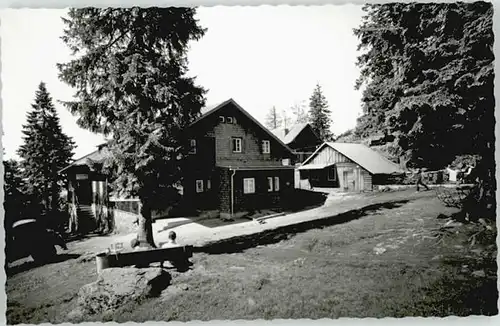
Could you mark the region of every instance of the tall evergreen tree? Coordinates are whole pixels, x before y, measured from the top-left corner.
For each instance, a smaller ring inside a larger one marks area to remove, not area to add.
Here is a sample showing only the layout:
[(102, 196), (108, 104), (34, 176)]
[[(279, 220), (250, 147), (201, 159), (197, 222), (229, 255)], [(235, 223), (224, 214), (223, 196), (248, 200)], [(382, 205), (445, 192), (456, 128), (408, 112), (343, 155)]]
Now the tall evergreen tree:
[(307, 123), (309, 120), (309, 116), (304, 104), (302, 103), (296, 103), (290, 108), (294, 118), (294, 123)]
[(188, 43), (201, 38), (206, 33), (195, 18), (195, 8), (134, 8), (96, 8), (70, 9), (68, 19), (63, 19), (66, 26), (62, 39), (71, 50), (76, 58), (67, 63), (59, 64), (60, 79), (76, 89), (76, 101), (66, 103), (71, 112), (77, 115), (79, 125), (92, 131), (113, 136), (108, 146), (111, 153), (103, 168), (114, 176), (113, 185), (119, 195), (137, 196), (141, 203), (138, 238), (141, 245), (147, 243), (154, 246), (151, 215), (152, 209), (165, 208), (178, 196), (177, 186), (182, 180), (182, 163), (188, 147), (182, 131), (199, 115), (200, 110), (205, 104), (203, 88), (196, 85), (194, 78), (186, 76)]
[(274, 105), (272, 108), (270, 108), (266, 116), (265, 125), (268, 129), (272, 130), (278, 128), (282, 126), (283, 120), (280, 114)]
[(363, 95), (363, 115), (359, 121), (358, 131), (364, 135), (385, 130), (396, 137), (395, 145), (399, 151), (411, 164), (431, 168), (440, 168), (453, 161), (456, 155), (483, 152), (492, 152), (494, 123), (493, 70), (493, 41), (492, 20), (493, 8), (491, 3), (476, 2), (472, 3), (397, 3), (368, 5), (364, 7), (366, 14), (360, 27), (354, 31), (360, 41), (359, 48), (366, 50), (357, 60), (362, 72), (355, 87), (366, 85)]
[(363, 114), (356, 131), (363, 136), (374, 132), (385, 131), (395, 137), (393, 149), (411, 165), (440, 170), (460, 155), (479, 155), (481, 159), (477, 169), (483, 208), (474, 207), (471, 211), (488, 211), (489, 217), (495, 217), (494, 210), (484, 208), (494, 207), (496, 186), (494, 150), (494, 132), (495, 126), (493, 84), (494, 75), (493, 30), (493, 7), (490, 2), (456, 3), (397, 3), (369, 5), (364, 7), (366, 14), (360, 27), (354, 30), (360, 41), (359, 48), (366, 50), (357, 60), (362, 71), (355, 87), (366, 86), (363, 95)]
[(324, 95), (323, 95), (321, 86), (317, 84), (310, 99), (309, 110), (309, 116), (311, 125), (313, 129), (317, 134), (323, 141), (327, 141), (331, 140), (333, 136), (330, 129), (332, 121), (330, 117), (331, 111), (329, 110), (327, 101)]
[(59, 197), (63, 184), (64, 180), (58, 171), (69, 164), (73, 155), (74, 143), (70, 138), (62, 132), (59, 119), (51, 97), (46, 88), (45, 83), (41, 82), (35, 96), (34, 104), (32, 104), (32, 109), (27, 116), (27, 123), (23, 126), (24, 142), (18, 150), (18, 154), (21, 158), (21, 166), (23, 171), (23, 175), (28, 181), (25, 186), (27, 195), (35, 198), (36, 204), (40, 205), (42, 211), (46, 212), (50, 211), (54, 212), (58, 210), (59, 206)]

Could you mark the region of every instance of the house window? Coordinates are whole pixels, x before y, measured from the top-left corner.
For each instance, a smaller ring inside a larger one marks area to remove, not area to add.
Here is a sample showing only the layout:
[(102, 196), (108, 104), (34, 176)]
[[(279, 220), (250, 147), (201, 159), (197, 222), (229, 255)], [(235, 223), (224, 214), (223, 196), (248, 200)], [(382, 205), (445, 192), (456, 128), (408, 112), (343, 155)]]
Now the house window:
[(279, 191), (280, 187), (279, 186), (279, 177), (274, 177), (274, 189), (275, 191)]
[(203, 180), (196, 180), (196, 192), (199, 193), (203, 192)]
[(268, 140), (263, 140), (262, 143), (262, 152), (265, 154), (269, 154), (270, 152), (270, 141)]
[(222, 124), (223, 122), (224, 124), (225, 120), (224, 116), (219, 116), (219, 119)]
[(232, 151), (236, 153), (241, 153), (242, 151), (242, 139), (240, 138), (232, 138)]
[(267, 178), (268, 180), (268, 192), (272, 192), (274, 187), (273, 186), (273, 177), (269, 177)]
[(86, 180), (88, 179), (88, 175), (86, 174), (76, 174), (76, 180)]
[(336, 176), (335, 169), (336, 168), (332, 167), (328, 169), (328, 181), (334, 181), (336, 180)]
[(195, 139), (191, 139), (190, 142), (190, 149), (189, 153), (194, 154), (196, 154), (196, 141)]
[(233, 118), (232, 117), (228, 117), (226, 118), (227, 122), (227, 123), (231, 123), (232, 125), (233, 121)]
[(250, 194), (255, 193), (255, 179), (253, 178), (244, 178), (243, 181), (243, 193), (246, 194)]
[(267, 178), (268, 182), (268, 192), (279, 191), (279, 177), (269, 177)]
[(208, 179), (206, 184), (206, 188), (207, 190), (211, 189), (211, 181), (212, 180)]

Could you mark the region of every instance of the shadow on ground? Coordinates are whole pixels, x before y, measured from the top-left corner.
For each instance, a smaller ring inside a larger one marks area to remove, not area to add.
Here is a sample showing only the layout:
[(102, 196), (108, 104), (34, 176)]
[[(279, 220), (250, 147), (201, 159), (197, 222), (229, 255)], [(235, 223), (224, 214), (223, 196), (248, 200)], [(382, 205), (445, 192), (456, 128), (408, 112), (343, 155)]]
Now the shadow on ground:
[(392, 209), (400, 207), (410, 200), (400, 200), (383, 203), (370, 205), (360, 209), (347, 212), (346, 213), (333, 215), (319, 220), (307, 221), (301, 223), (285, 226), (270, 230), (266, 230), (260, 233), (234, 237), (215, 242), (204, 246), (192, 248), (194, 252), (213, 254), (238, 253), (250, 248), (256, 247), (260, 245), (267, 245), (277, 243), (283, 240), (289, 239), (299, 233), (302, 233), (312, 229), (322, 228), (344, 223), (358, 219), (370, 213), (374, 213), (383, 209)]
[(12, 267), (5, 267), (7, 277), (8, 276), (9, 277), (17, 274), (23, 272), (39, 267), (46, 265), (58, 263), (73, 259), (80, 257), (80, 255), (78, 254), (58, 254), (54, 259), (49, 262), (44, 264), (38, 263), (32, 260)]

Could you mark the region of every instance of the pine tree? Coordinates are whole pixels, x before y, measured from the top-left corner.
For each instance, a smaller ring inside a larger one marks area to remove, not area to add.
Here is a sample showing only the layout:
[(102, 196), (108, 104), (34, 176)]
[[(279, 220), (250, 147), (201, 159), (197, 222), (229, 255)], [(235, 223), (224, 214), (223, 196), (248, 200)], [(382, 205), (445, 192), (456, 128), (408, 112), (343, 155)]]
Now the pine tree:
[(294, 123), (298, 124), (303, 123), (307, 123), (309, 120), (309, 116), (304, 104), (302, 103), (296, 103), (289, 109), (291, 109), (294, 119)]
[(265, 124), (266, 127), (271, 130), (276, 129), (282, 126), (283, 120), (281, 116), (275, 106), (271, 107), (273, 108), (270, 108), (266, 117)]
[(311, 126), (320, 138), (324, 141), (330, 141), (333, 136), (330, 129), (331, 125), (330, 110), (329, 110), (327, 101), (325, 97), (322, 92), (321, 86), (317, 84), (310, 99), (310, 104), (309, 115)]
[(187, 76), (187, 60), (188, 42), (202, 38), (205, 32), (194, 17), (196, 9), (188, 8), (94, 8), (70, 9), (68, 18), (63, 20), (66, 26), (62, 39), (72, 51), (75, 58), (69, 62), (58, 65), (61, 80), (76, 89), (76, 101), (66, 103), (71, 112), (77, 116), (79, 125), (94, 132), (113, 135), (108, 147), (111, 155), (102, 168), (112, 176), (113, 189), (120, 195), (138, 197), (141, 203), (139, 222), (138, 239), (141, 245), (147, 243), (154, 247), (151, 213), (153, 209), (161, 209), (172, 204), (179, 194), (176, 187), (182, 180), (183, 159), (188, 148), (184, 133), (185, 128), (197, 117), (205, 103), (205, 90), (195, 84), (195, 79)]
[(481, 202), (474, 200), (468, 203), (470, 211), (477, 216), (480, 211), (494, 219), (496, 179), (495, 174), (494, 139), (495, 121), (494, 75), (493, 28), (493, 4), (479, 1), (468, 3), (395, 3), (368, 5), (364, 7), (366, 14), (360, 27), (353, 31), (360, 41), (359, 49), (367, 50), (357, 60), (362, 72), (356, 84), (357, 89), (365, 85), (362, 101), (364, 114), (359, 120), (356, 132), (363, 136), (382, 131), (386, 131), (395, 137), (393, 146), (400, 156), (412, 166), (426, 167), (430, 169), (442, 169), (461, 155), (479, 155), (481, 159), (477, 167), (478, 186), (476, 191), (481, 194)]
[(45, 83), (41, 82), (35, 96), (34, 104), (32, 104), (32, 111), (27, 114), (27, 123), (23, 126), (24, 142), (18, 150), (18, 154), (21, 158), (21, 167), (23, 171), (23, 177), (28, 180), (25, 186), (26, 194), (34, 198), (36, 204), (41, 206), (41, 213), (54, 212), (58, 210), (59, 206), (59, 197), (63, 184), (64, 180), (58, 171), (69, 164), (73, 155), (74, 143), (70, 138), (62, 132), (58, 116), (51, 97), (46, 88)]
[(475, 2), (470, 3), (398, 3), (368, 5), (364, 7), (366, 14), (360, 27), (354, 31), (360, 41), (359, 49), (367, 50), (357, 60), (362, 71), (355, 88), (366, 85), (362, 98), (364, 115), (359, 119), (358, 131), (363, 136), (385, 130), (396, 137), (395, 146), (411, 165), (423, 166), (438, 170), (453, 161), (456, 155), (492, 152), (494, 124), (493, 67), (494, 58), (492, 20), (493, 8), (491, 3)]

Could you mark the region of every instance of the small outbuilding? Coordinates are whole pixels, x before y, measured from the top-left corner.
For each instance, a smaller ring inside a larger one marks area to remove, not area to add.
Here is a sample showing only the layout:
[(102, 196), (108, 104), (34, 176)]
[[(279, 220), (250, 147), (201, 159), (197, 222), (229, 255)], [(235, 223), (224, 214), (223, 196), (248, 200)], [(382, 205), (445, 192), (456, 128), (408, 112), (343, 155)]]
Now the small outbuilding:
[(308, 158), (307, 158), (299, 168), (301, 180), (307, 179), (312, 187), (339, 188), (339, 190), (352, 192), (361, 191), (371, 191), (377, 185), (387, 184), (390, 179), (395, 175), (400, 175), (405, 172), (396, 164), (390, 161), (379, 153), (362, 144), (352, 143), (345, 143), (325, 142)]

